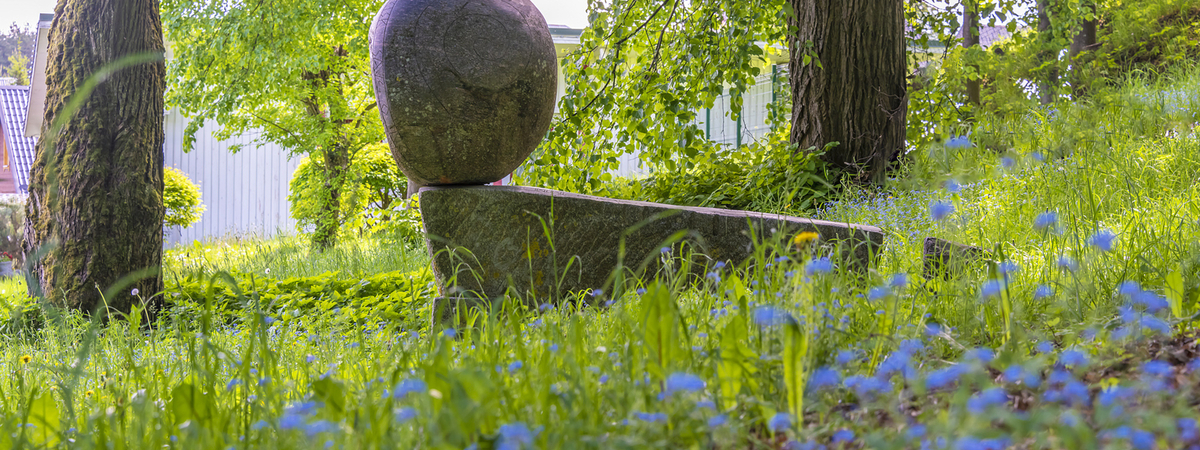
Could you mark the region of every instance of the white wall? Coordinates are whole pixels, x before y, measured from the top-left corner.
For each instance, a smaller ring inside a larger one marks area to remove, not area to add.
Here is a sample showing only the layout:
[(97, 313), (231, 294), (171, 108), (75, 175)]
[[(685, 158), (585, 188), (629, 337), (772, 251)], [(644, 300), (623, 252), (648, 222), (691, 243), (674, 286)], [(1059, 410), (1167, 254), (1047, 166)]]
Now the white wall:
[[(197, 132), (193, 150), (189, 153), (183, 153), (183, 138), (187, 120), (174, 110), (164, 116), (164, 130), (166, 138), (164, 145), (165, 166), (178, 168), (200, 187), (202, 201), (207, 209), (198, 222), (187, 228), (169, 227), (164, 240), (165, 247), (226, 237), (245, 236), (271, 237), (281, 233), (294, 235), (296, 228), (295, 222), (289, 215), (287, 198), (289, 182), (300, 160), (300, 156), (289, 157), (287, 151), (276, 145), (255, 146), (253, 133), (233, 138), (228, 141), (219, 141), (212, 136), (220, 127), (210, 121)], [(229, 145), (242, 144), (241, 150), (235, 154), (230, 153)]]

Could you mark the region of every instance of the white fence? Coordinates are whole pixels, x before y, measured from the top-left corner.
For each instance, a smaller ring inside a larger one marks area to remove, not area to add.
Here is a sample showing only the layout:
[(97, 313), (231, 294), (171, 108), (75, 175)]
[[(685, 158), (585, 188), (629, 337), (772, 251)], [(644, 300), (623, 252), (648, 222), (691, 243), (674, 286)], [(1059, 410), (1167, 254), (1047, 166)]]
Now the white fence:
[[(164, 129), (166, 140), (164, 144), (165, 165), (179, 169), (201, 188), (202, 201), (207, 208), (198, 222), (187, 228), (168, 227), (164, 242), (166, 247), (228, 237), (252, 236), (263, 237), (295, 233), (295, 221), (290, 217), (287, 199), (288, 184), (300, 160), (300, 156), (290, 157), (286, 150), (276, 145), (254, 146), (254, 134), (243, 135), (222, 142), (212, 136), (220, 127), (210, 121), (197, 132), (194, 148), (190, 153), (183, 153), (183, 140), (187, 119), (174, 110), (164, 116)], [(241, 150), (235, 154), (229, 152), (230, 145), (242, 145)]]

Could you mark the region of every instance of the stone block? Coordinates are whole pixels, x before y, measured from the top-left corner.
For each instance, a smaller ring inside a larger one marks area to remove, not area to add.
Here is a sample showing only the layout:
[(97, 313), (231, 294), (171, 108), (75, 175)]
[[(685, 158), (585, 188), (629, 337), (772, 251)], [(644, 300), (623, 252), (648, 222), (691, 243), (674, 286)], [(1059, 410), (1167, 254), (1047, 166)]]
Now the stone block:
[(687, 233), (674, 248), (688, 247), (702, 253), (710, 262), (723, 261), (736, 265), (753, 257), (753, 242), (808, 231), (817, 232), (823, 255), (834, 251), (833, 260), (849, 270), (865, 271), (883, 245), (883, 232), (874, 226), (830, 222), (774, 214), (706, 208), (682, 207), (646, 202), (618, 200), (536, 188), (507, 186), (450, 186), (421, 188), (420, 204), (435, 276), (443, 296), (497, 298), (509, 293), (527, 298), (531, 294), (539, 301), (555, 301), (576, 292), (606, 289), (618, 261), (618, 251), (624, 236), (625, 255), (622, 266), (628, 268), (633, 276), (646, 275), (636, 271), (648, 260), (647, 272), (654, 273), (665, 242), (680, 231)]

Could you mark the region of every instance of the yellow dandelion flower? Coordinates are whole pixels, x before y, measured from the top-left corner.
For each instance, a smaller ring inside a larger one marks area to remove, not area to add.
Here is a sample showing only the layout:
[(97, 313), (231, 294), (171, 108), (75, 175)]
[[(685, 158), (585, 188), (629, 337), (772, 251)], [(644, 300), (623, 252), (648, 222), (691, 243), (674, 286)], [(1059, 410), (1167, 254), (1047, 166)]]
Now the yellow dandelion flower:
[(797, 246), (804, 246), (808, 243), (816, 241), (819, 237), (818, 233), (809, 231), (805, 231), (807, 232), (802, 232), (796, 235), (793, 240), (793, 244)]
[(92, 390), (87, 390), (85, 393), (85, 397), (88, 398), (92, 397), (94, 395), (94, 391)]
[(23, 364), (27, 364), (31, 361), (32, 357), (29, 355), (23, 355), (21, 358), (22, 365)]

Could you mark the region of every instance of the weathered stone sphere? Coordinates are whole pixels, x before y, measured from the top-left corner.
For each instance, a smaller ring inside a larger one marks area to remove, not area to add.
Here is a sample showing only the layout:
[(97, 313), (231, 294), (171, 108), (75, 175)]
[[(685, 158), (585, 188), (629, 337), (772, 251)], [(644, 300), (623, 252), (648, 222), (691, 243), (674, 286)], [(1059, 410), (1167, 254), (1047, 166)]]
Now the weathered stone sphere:
[(370, 31), (370, 49), (374, 89), (394, 159), (413, 185), (485, 184), (499, 180), (520, 166), (546, 135), (552, 117), (557, 88), (556, 53), (545, 19), (529, 0), (388, 0), (375, 18)]

